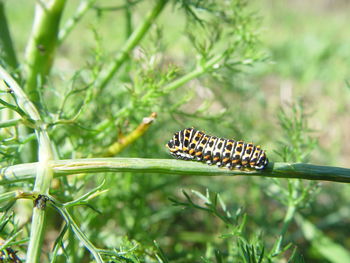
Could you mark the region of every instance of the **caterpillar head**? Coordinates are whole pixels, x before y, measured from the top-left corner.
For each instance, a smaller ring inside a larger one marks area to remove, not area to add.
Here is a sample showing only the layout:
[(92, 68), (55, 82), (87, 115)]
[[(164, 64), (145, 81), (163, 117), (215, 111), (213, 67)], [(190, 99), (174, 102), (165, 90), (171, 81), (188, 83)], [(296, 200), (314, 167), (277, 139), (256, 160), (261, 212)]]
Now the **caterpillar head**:
[(171, 152), (171, 150), (176, 148), (175, 147), (173, 140), (171, 140), (165, 145)]
[(267, 157), (265, 153), (265, 150), (260, 156), (258, 161), (255, 167), (257, 169), (261, 169), (265, 168), (268, 164), (268, 162), (269, 162)]
[(179, 149), (175, 144), (173, 140), (171, 140), (165, 145), (169, 150), (171, 155), (176, 156)]

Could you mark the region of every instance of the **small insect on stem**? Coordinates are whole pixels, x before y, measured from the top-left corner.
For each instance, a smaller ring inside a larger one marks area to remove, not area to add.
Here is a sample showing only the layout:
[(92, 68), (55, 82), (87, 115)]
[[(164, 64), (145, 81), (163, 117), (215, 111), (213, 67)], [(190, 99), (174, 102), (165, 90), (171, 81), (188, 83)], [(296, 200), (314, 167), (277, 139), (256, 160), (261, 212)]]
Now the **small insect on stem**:
[(172, 138), (166, 145), (169, 150), (171, 155), (179, 159), (186, 160), (201, 161), (211, 165), (215, 164), (220, 167), (226, 167), (230, 169), (252, 168), (258, 170), (264, 169), (268, 164), (268, 159), (264, 150), (262, 150), (260, 146), (256, 146), (251, 143), (246, 143), (242, 141), (236, 141), (232, 139), (219, 138), (214, 136), (206, 135), (204, 132), (191, 128), (185, 129), (175, 133)]
[(50, 200), (49, 199), (47, 196), (39, 194), (37, 198), (34, 201), (34, 206), (38, 208), (39, 209), (44, 210), (46, 207), (46, 202)]

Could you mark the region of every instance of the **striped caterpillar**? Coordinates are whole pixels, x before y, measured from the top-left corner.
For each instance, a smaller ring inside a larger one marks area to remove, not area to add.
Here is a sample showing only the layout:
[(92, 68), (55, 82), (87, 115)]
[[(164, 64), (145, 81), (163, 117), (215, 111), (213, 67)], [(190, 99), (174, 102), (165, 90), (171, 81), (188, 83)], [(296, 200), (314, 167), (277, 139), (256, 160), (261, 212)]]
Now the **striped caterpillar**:
[(166, 145), (170, 152), (170, 154), (176, 158), (186, 160), (203, 161), (210, 165), (215, 164), (220, 167), (226, 166), (230, 169), (237, 168), (251, 168), (259, 170), (263, 169), (267, 166), (268, 162), (265, 152), (260, 146), (256, 146), (251, 143), (246, 143), (242, 141), (237, 141), (208, 135), (201, 131), (192, 128), (188, 128), (175, 133), (170, 141)]

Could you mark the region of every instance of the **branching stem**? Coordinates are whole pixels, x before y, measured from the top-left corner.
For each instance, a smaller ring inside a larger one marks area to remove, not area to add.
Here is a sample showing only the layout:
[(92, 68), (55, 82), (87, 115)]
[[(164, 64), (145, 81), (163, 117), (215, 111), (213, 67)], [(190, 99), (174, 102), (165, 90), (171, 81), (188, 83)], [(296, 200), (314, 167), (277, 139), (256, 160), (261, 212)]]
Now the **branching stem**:
[[(53, 175), (53, 171), (51, 165), (49, 164), (54, 158), (52, 147), (48, 134), (46, 130), (46, 126), (42, 121), (39, 113), (35, 106), (14, 79), (0, 66), (0, 77), (8, 86), (16, 99), (18, 105), (24, 113), (28, 115), (29, 118), (35, 122), (36, 132), (39, 147), (38, 158), (39, 161), (36, 166), (33, 175), (36, 175), (35, 185), (33, 191), (39, 194), (48, 195), (49, 189)], [(26, 262), (39, 262), (45, 224), (45, 209), (34, 206), (33, 211), (32, 222), (31, 226), (30, 239), (27, 252)]]
[(93, 5), (96, 1), (97, 0), (83, 0), (85, 1), (81, 1), (78, 7), (76, 12), (66, 23), (60, 31), (58, 37), (58, 44), (62, 44), (62, 43), (66, 38), (72, 30), (78, 23), (86, 13)]
[(176, 89), (182, 85), (193, 79), (194, 79), (207, 72), (211, 68), (216, 66), (221, 60), (225, 58), (226, 54), (225, 52), (222, 53), (217, 55), (213, 57), (204, 64), (205, 65), (200, 65), (192, 71), (185, 75), (177, 79), (163, 87), (164, 92), (169, 92)]
[(124, 63), (128, 57), (130, 52), (140, 41), (143, 37), (148, 31), (155, 20), (161, 12), (166, 4), (168, 0), (159, 0), (155, 6), (147, 16), (143, 22), (140, 26), (136, 28), (120, 51), (115, 58), (112, 64), (110, 64), (106, 70), (102, 71), (101, 75), (96, 81), (96, 86), (101, 90), (107, 85), (114, 75), (120, 68)]

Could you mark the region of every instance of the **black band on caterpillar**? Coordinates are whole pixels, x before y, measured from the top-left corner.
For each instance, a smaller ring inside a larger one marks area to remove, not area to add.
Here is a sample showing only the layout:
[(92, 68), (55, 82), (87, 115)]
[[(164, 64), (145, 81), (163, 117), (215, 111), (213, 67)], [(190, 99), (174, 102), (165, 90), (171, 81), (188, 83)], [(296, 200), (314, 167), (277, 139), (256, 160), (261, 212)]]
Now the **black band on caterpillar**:
[(240, 141), (231, 140), (208, 135), (200, 131), (193, 128), (188, 128), (175, 133), (170, 141), (165, 145), (169, 150), (171, 155), (179, 159), (187, 160), (202, 161), (210, 165), (215, 164), (220, 167), (226, 166), (230, 169), (237, 168), (253, 168), (259, 170), (263, 169), (267, 166), (268, 162), (265, 151), (260, 148), (260, 146), (256, 146), (251, 143), (247, 143)]

